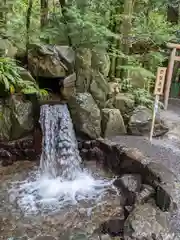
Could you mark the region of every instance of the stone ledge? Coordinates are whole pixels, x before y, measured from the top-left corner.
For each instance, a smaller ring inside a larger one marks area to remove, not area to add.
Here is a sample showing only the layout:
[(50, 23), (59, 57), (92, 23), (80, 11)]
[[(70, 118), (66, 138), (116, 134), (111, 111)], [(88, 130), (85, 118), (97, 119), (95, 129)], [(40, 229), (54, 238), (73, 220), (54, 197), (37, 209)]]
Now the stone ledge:
[(175, 184), (177, 180), (173, 173), (161, 164), (153, 162), (149, 162), (146, 158), (138, 149), (125, 147), (106, 139), (96, 139), (98, 140), (88, 141), (82, 142), (80, 148), (80, 152), (83, 159), (88, 160), (95, 160), (102, 163), (106, 169), (110, 170), (115, 174), (119, 176), (123, 174), (140, 174), (142, 178), (142, 183), (150, 185), (154, 189), (155, 193), (154, 197), (157, 205), (162, 211), (172, 211), (176, 209), (178, 200), (175, 191)]
[(0, 142), (0, 161), (2, 162), (2, 166), (7, 166), (13, 164), (13, 162), (17, 161), (18, 160), (31, 160), (29, 161), (37, 160), (38, 156), (39, 158), (39, 153), (37, 153), (35, 145), (34, 137), (31, 134), (30, 136), (17, 140), (16, 140), (9, 142)]

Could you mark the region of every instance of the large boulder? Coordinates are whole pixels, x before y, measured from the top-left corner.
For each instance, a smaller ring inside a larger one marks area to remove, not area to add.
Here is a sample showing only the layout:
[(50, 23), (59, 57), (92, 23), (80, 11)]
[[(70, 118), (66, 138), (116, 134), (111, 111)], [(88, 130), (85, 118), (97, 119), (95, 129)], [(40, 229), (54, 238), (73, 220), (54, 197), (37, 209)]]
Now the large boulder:
[(28, 67), (31, 72), (33, 76), (36, 76), (48, 78), (64, 78), (68, 73), (72, 72), (72, 67), (74, 64), (74, 51), (70, 48), (66, 46), (61, 46), (41, 45), (32, 45), (29, 50), (28, 53)]
[[(149, 135), (151, 129), (152, 119), (152, 110), (144, 106), (138, 106), (133, 112), (130, 118), (129, 122), (128, 127), (130, 134), (134, 135), (138, 135), (143, 136)], [(160, 136), (164, 134), (168, 131), (168, 128), (158, 115), (155, 121), (154, 132), (153, 136)]]
[(24, 100), (22, 96), (17, 96), (15, 95), (11, 97), (13, 98), (9, 98), (3, 101), (1, 101), (0, 106), (0, 141), (7, 141), (17, 139), (24, 136), (28, 135), (33, 129), (34, 125), (33, 118), (32, 105), (30, 101)]
[(127, 219), (125, 223), (124, 230), (124, 239), (126, 240), (131, 239), (142, 240), (146, 239), (150, 240), (157, 239), (177, 240), (178, 239), (175, 235), (175, 234), (171, 232), (169, 227), (168, 225), (167, 218), (166, 214), (162, 212), (157, 208), (150, 203), (146, 203), (142, 205), (137, 205)]
[(68, 100), (75, 92), (75, 86), (76, 78), (76, 74), (74, 73), (70, 75), (63, 80), (63, 86), (60, 87), (60, 91), (61, 95), (62, 96), (64, 100)]
[(92, 81), (90, 87), (90, 92), (92, 95), (94, 99), (100, 108), (102, 108), (106, 105), (105, 104), (109, 91), (109, 86), (106, 79), (105, 78), (101, 73), (97, 71), (93, 71), (92, 77)]
[(119, 92), (120, 90), (117, 84), (117, 83), (113, 85), (111, 82), (111, 87), (114, 88), (114, 93), (112, 88), (111, 91), (110, 95), (112, 95), (112, 97), (107, 101), (105, 106), (109, 108), (114, 108), (119, 109), (124, 119), (126, 125), (128, 123), (130, 115), (132, 112), (134, 108), (135, 103), (133, 95), (129, 93), (121, 93)]
[(108, 97), (111, 98), (115, 96), (119, 93), (120, 93), (121, 90), (120, 85), (119, 83), (115, 82), (108, 82), (109, 88), (109, 90)]
[(119, 135), (126, 134), (126, 130), (123, 119), (119, 110), (117, 109), (111, 109), (106, 108), (102, 109), (102, 128), (103, 136), (109, 138), (107, 137), (111, 137)]
[[(156, 201), (156, 205), (163, 211), (172, 211), (176, 210), (178, 205), (179, 199), (178, 193), (177, 192), (178, 180), (174, 174), (162, 164), (154, 162), (152, 162), (147, 165), (150, 174), (147, 174), (146, 177), (145, 181), (149, 184), (151, 184), (156, 190), (156, 195), (155, 199)], [(160, 181), (154, 181), (151, 176), (153, 175), (157, 177), (156, 178)]]
[(21, 78), (25, 81), (27, 81), (34, 82), (35, 84), (35, 79), (31, 76), (30, 72), (23, 68), (19, 68), (19, 74)]
[(11, 117), (11, 109), (8, 103), (8, 100), (2, 100), (1, 98), (0, 105), (0, 141), (6, 141), (10, 140), (11, 136), (11, 130), (12, 126)]
[(97, 70), (106, 77), (108, 76), (110, 68), (110, 58), (107, 52), (103, 49), (93, 49), (92, 53), (92, 57), (91, 62), (92, 69), (96, 69)]
[(133, 110), (135, 102), (134, 99), (133, 95), (129, 93), (120, 93), (115, 96), (114, 105), (114, 107), (120, 110), (123, 114), (127, 114)]
[(22, 137), (25, 135), (26, 135), (32, 131), (34, 126), (33, 116), (32, 107), (32, 103), (29, 101), (23, 99), (23, 96), (13, 96), (12, 101), (12, 112), (11, 119), (12, 123), (11, 138), (13, 139), (17, 139)]
[(90, 85), (92, 76), (91, 65), (91, 58), (92, 54), (90, 49), (82, 48), (76, 50), (76, 61), (75, 59), (77, 77), (76, 84), (76, 91), (81, 93), (86, 92), (89, 90)]
[(8, 39), (1, 39), (0, 37), (0, 56), (11, 57), (9, 58), (14, 58), (17, 52), (17, 48), (14, 46), (13, 45)]
[(100, 137), (101, 133), (101, 116), (100, 111), (98, 107), (90, 93), (77, 93), (77, 94), (71, 97), (68, 103), (71, 115), (76, 131), (87, 135), (91, 138), (96, 138)]

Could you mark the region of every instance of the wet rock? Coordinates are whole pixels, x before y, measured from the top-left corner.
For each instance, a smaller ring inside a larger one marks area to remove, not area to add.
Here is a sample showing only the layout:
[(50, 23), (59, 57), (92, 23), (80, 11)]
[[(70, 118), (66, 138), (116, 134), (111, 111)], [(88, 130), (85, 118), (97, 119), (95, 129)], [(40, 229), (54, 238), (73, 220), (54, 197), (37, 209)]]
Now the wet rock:
[(140, 175), (138, 174), (126, 174), (122, 175), (120, 179), (119, 179), (129, 191), (136, 192), (140, 192), (142, 180)]
[(88, 150), (90, 150), (92, 147), (91, 141), (86, 141), (83, 143), (83, 147)]
[(98, 162), (103, 162), (105, 158), (103, 151), (102, 151), (97, 147), (95, 147), (91, 150), (94, 157)]
[(136, 194), (132, 191), (129, 190), (124, 184), (121, 179), (116, 179), (113, 183), (113, 184), (118, 190), (121, 196), (121, 205), (124, 206), (133, 206), (135, 202), (136, 198)]
[(39, 155), (36, 151), (34, 147), (34, 144), (32, 136), (30, 136), (17, 140), (16, 140), (9, 142), (1, 142), (0, 145), (1, 148), (0, 153), (0, 158), (3, 162), (2, 161), (3, 165), (8, 165), (13, 163), (14, 161), (19, 160), (27, 160), (25, 159), (32, 160), (36, 160)]
[(121, 154), (121, 161), (120, 168), (122, 172), (127, 173), (138, 173), (142, 175), (140, 176), (146, 175), (148, 170), (147, 167), (147, 160), (145, 156), (139, 150), (135, 148), (123, 148), (123, 149), (120, 154)]
[(119, 110), (117, 109), (111, 109), (106, 108), (102, 109), (102, 128), (103, 136), (109, 138), (107, 137), (111, 137), (119, 135), (126, 134), (126, 130), (123, 119)]
[(148, 203), (146, 203), (142, 205), (137, 205), (136, 207), (129, 216), (126, 221), (124, 227), (124, 239), (131, 239), (131, 237), (137, 240), (148, 239), (165, 239), (172, 240), (176, 239), (174, 234), (172, 233), (171, 232), (168, 225), (167, 218), (166, 214), (162, 212), (158, 209), (152, 205)]
[(143, 184), (142, 187), (141, 191), (138, 195), (136, 199), (136, 201), (138, 204), (142, 204), (148, 201), (151, 197), (155, 196), (155, 190), (152, 186)]
[(68, 103), (72, 118), (76, 131), (81, 133), (81, 132), (87, 135), (92, 139), (100, 137), (101, 133), (101, 116), (100, 111), (97, 105), (91, 95), (92, 94), (86, 93), (78, 93), (74, 96), (72, 96)]
[[(143, 106), (138, 106), (133, 112), (131, 116), (129, 121), (128, 128), (129, 132), (133, 135), (148, 136), (151, 128), (152, 118), (152, 111), (149, 109)], [(164, 134), (168, 131), (168, 128), (160, 118), (161, 117), (156, 117), (156, 118), (153, 137), (154, 136), (160, 136)]]
[(113, 219), (108, 220), (110, 221), (105, 222), (101, 225), (99, 231), (100, 229), (100, 232), (104, 234), (108, 234), (113, 237), (117, 236), (121, 236), (123, 235), (124, 225), (124, 219), (115, 218)]
[(55, 240), (57, 239), (51, 236), (39, 236), (34, 239), (36, 240)]
[(8, 104), (8, 99), (4, 101), (2, 100), (0, 100), (0, 141), (9, 141), (11, 138), (11, 130), (12, 126), (11, 115), (11, 110), (9, 105)]
[[(149, 175), (146, 176), (146, 181), (153, 186), (156, 190), (156, 203), (159, 208), (163, 211), (167, 211), (176, 209), (177, 208), (178, 198), (176, 191), (176, 185), (178, 181), (177, 180), (176, 176), (168, 169), (163, 165), (159, 163), (152, 162), (148, 164), (148, 166), (149, 172), (153, 174)], [(151, 178), (152, 175), (157, 176), (155, 177), (159, 180), (157, 181), (153, 181)]]
[(84, 160), (89, 160), (88, 154), (89, 156), (89, 151), (86, 149), (81, 149), (80, 154), (81, 158)]
[(2, 149), (0, 149), (0, 161), (2, 161), (2, 166), (5, 166), (3, 167), (10, 165), (12, 165), (14, 160), (14, 159), (11, 153), (6, 150)]

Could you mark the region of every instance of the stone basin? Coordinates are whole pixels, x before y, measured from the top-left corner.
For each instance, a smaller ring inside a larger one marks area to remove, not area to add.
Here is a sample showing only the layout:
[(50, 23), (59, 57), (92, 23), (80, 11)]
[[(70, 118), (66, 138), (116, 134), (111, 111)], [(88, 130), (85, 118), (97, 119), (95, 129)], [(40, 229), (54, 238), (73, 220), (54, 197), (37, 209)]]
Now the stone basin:
[(173, 173), (160, 164), (156, 163), (152, 163), (137, 149), (124, 147), (110, 140), (100, 139), (89, 141), (79, 141), (79, 148), (81, 156), (83, 160), (82, 167), (90, 169), (96, 179), (100, 178), (113, 180), (113, 185), (107, 189), (98, 201), (81, 201), (74, 205), (70, 205), (52, 212), (44, 213), (38, 212), (32, 215), (27, 215), (18, 207), (17, 200), (9, 198), (7, 191), (14, 181), (22, 181), (32, 174), (37, 168), (38, 162), (32, 162), (28, 161), (22, 162), (17, 161), (11, 166), (0, 168), (1, 177), (0, 186), (0, 194), (1, 210), (0, 221), (1, 239), (7, 239), (12, 236), (16, 238), (25, 237), (28, 239), (34, 239), (38, 236), (45, 240), (49, 237), (57, 239), (108, 239), (115, 238), (128, 240), (132, 239), (141, 240), (145, 239), (149, 240), (158, 239), (179, 239), (171, 230), (168, 221), (171, 214), (178, 206), (176, 196), (174, 192), (176, 179)]

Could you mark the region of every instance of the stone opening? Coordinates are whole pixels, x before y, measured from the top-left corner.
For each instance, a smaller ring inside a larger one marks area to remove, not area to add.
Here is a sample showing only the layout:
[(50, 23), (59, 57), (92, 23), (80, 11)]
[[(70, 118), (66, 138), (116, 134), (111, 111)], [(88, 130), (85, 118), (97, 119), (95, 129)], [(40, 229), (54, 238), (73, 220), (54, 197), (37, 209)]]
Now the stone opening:
[(64, 78), (61, 77), (57, 78), (59, 77), (54, 78), (42, 77), (37, 77), (36, 80), (38, 83), (40, 88), (42, 89), (46, 89), (50, 91), (51, 93), (58, 94), (59, 96), (60, 92), (60, 88), (63, 87), (63, 82)]

